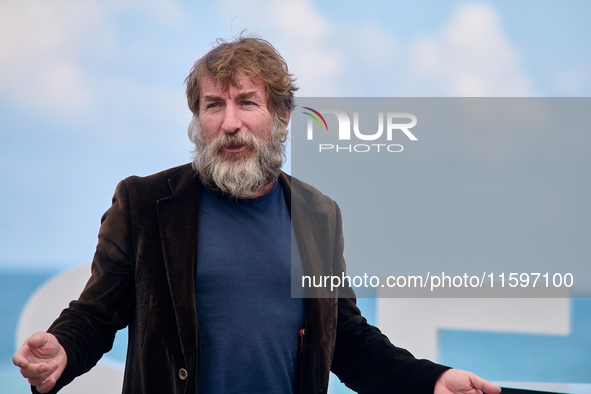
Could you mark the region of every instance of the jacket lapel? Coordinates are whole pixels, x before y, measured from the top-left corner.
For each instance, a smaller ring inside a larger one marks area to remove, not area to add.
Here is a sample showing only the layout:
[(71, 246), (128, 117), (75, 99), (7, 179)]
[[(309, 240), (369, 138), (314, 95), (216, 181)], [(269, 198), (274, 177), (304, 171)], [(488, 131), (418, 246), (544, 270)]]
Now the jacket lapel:
[[(282, 174), (280, 180), (284, 187), (285, 198), (290, 210), (293, 228), (296, 236), (305, 275), (321, 276), (332, 275), (332, 262), (334, 250), (335, 229), (330, 222), (328, 214), (315, 208), (313, 191), (298, 184), (297, 180), (292, 181), (289, 176)], [(326, 391), (332, 359), (332, 351), (336, 334), (336, 328), (337, 308), (334, 296), (319, 289), (312, 289), (311, 294), (306, 293), (305, 304), (305, 349), (301, 357), (300, 372), (300, 393), (317, 392), (321, 389)]]
[(197, 251), (199, 204), (199, 199), (201, 184), (191, 166), (186, 166), (168, 180), (172, 196), (157, 201), (157, 210), (158, 222), (164, 261), (178, 328), (181, 345), (187, 366), (193, 364), (195, 355), (193, 350), (197, 348), (198, 334), (196, 312), (195, 285), (195, 272)]
[(284, 196), (290, 212), (293, 228), (295, 232), (302, 261), (305, 275), (331, 275), (332, 247), (334, 238), (334, 234), (326, 230), (331, 228), (327, 213), (318, 211), (314, 205), (314, 194), (308, 189), (298, 184), (296, 179), (293, 183), (291, 177), (283, 173), (281, 174), (280, 181), (284, 187)]

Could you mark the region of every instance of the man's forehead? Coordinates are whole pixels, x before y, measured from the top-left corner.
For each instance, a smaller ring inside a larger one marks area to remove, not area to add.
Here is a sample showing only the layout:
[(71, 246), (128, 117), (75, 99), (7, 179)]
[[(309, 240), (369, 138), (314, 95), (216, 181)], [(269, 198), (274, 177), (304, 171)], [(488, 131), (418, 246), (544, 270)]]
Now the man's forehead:
[(226, 93), (230, 90), (238, 94), (245, 93), (251, 95), (260, 94), (266, 98), (266, 89), (263, 81), (257, 77), (248, 77), (241, 71), (237, 76), (235, 85), (230, 79), (225, 87), (221, 79), (216, 80), (209, 74), (204, 75), (201, 82), (201, 96), (205, 96), (216, 93)]

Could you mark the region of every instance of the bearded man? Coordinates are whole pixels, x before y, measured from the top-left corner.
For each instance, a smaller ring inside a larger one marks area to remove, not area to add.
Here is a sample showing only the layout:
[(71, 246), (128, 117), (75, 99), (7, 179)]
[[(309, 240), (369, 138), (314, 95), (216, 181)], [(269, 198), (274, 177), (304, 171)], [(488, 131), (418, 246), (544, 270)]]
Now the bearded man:
[[(103, 216), (91, 277), (78, 300), (72, 302), (46, 332), (34, 334), (15, 354), (12, 360), (36, 392), (54, 392), (94, 366), (102, 354), (110, 350), (116, 331), (128, 326), (129, 334), (123, 393), (327, 393), (330, 370), (355, 391), (370, 393), (477, 393), (481, 390), (497, 394), (500, 389), (475, 375), (414, 358), (407, 350), (396, 347), (376, 328), (368, 325), (355, 304), (354, 294), (343, 288), (324, 298), (291, 298), (291, 275), (345, 272), (340, 210), (333, 200), (281, 171), (289, 118), (294, 105), (295, 82), (280, 54), (266, 40), (244, 37), (232, 42), (221, 44), (197, 61), (186, 81), (188, 104), (194, 115), (189, 127), (189, 137), (195, 143), (194, 162), (143, 178), (131, 176), (118, 185), (111, 208)], [(298, 218), (290, 209), (297, 206)]]

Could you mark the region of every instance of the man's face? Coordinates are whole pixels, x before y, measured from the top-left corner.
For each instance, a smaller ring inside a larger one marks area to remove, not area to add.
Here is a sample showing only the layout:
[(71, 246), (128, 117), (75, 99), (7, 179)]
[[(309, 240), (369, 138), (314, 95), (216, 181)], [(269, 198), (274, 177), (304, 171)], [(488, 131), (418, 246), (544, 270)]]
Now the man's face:
[(287, 137), (286, 125), (281, 122), (278, 117), (273, 115), (267, 106), (266, 90), (262, 82), (256, 79), (240, 78), (241, 88), (230, 85), (226, 91), (221, 90), (210, 77), (202, 77), (199, 105), (199, 116), (194, 116), (189, 127), (190, 138), (195, 143), (194, 166), (206, 186), (213, 189), (218, 189), (235, 197), (246, 198), (261, 195), (276, 180), (284, 159), (284, 143)]
[[(201, 82), (199, 105), (199, 116), (203, 132), (204, 142), (207, 145), (223, 134), (229, 137), (241, 135), (247, 138), (253, 137), (264, 144), (268, 143), (273, 127), (274, 118), (267, 105), (267, 96), (264, 84), (258, 79), (253, 80), (242, 75), (239, 79), (240, 88), (230, 84), (226, 91), (222, 91), (219, 85), (215, 84), (211, 77), (206, 74)], [(220, 153), (224, 159), (234, 160), (252, 156), (252, 147), (237, 139), (235, 144), (223, 147)], [(232, 137), (226, 140), (232, 141)]]

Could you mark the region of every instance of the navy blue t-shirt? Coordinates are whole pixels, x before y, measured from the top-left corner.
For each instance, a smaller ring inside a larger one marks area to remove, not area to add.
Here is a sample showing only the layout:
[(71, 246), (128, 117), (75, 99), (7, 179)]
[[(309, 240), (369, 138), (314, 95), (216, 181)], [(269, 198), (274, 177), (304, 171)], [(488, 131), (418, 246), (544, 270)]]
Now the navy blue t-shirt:
[(297, 388), (297, 356), (300, 330), (304, 323), (303, 299), (291, 299), (291, 226), (290, 217), (280, 183), (276, 182), (272, 190), (265, 195), (252, 199), (234, 199), (203, 190), (200, 202), (196, 284), (197, 312), (200, 326), (202, 355), (200, 386), (200, 393), (294, 393)]

